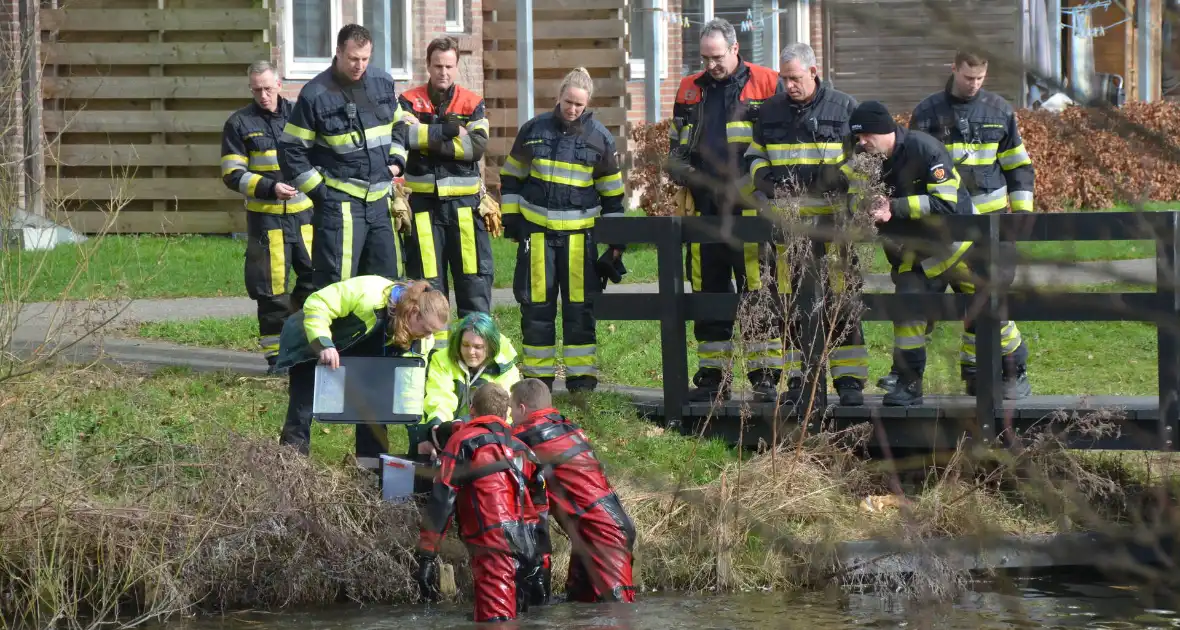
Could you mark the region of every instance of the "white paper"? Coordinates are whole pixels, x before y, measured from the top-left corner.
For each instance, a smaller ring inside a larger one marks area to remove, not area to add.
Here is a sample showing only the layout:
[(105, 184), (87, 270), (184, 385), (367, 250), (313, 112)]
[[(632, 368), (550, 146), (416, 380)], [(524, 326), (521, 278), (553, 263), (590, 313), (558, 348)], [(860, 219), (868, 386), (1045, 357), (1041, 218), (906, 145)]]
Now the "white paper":
[(382, 496), (385, 501), (394, 502), (401, 502), (411, 498), (413, 494), (414, 481), (416, 470), (415, 462), (386, 454), (381, 454)]
[(345, 388), (346, 368), (342, 365), (335, 369), (322, 365), (316, 365), (313, 406), (312, 414), (339, 414), (344, 412), (345, 398)]
[(419, 416), (424, 413), (424, 402), (426, 373), (426, 367), (399, 367), (394, 370), (393, 409), (393, 413), (399, 415), (405, 414)]

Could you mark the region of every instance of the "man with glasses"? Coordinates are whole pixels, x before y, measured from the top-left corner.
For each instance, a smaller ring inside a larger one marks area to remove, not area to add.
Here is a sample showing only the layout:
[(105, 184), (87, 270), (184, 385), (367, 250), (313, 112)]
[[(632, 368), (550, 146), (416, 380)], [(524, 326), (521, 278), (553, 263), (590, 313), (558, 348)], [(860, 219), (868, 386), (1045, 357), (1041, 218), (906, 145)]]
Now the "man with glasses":
[[(230, 115), (223, 128), (221, 167), (222, 179), (227, 187), (242, 194), (245, 198), (247, 237), (245, 280), (247, 295), (256, 302), (260, 344), (272, 374), (279, 349), (279, 338), (286, 316), (301, 308), (304, 300), (313, 290), (311, 252), (312, 242), (311, 199), (283, 180), (278, 161), (278, 143), (293, 107), (291, 102), (280, 96), (281, 83), (273, 65), (267, 61), (258, 61), (249, 66), (247, 75), (254, 102)], [(287, 273), (293, 267), (296, 278), (293, 293), (287, 294)]]

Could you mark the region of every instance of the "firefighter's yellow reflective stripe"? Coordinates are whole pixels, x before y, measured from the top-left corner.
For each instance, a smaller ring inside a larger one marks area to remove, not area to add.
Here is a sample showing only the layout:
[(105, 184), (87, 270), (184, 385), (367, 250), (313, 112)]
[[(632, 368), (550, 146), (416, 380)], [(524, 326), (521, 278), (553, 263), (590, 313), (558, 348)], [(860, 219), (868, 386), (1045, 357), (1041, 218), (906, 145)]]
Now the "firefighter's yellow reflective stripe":
[(801, 365), (801, 352), (794, 350), (789, 350), (786, 355), (786, 359), (783, 366), (788, 370), (788, 377), (802, 377)]
[(678, 144), (680, 135), (680, 129), (674, 124), (669, 125), (669, 139), (670, 145), (674, 145)]
[(762, 144), (755, 142), (751, 142), (745, 154), (746, 157), (752, 157), (750, 168), (750, 177), (756, 177), (759, 170), (769, 166), (769, 159)]
[(606, 197), (621, 196), (624, 192), (624, 187), (621, 174), (617, 172), (594, 180), (595, 187), (600, 196)]
[[(396, 230), (393, 231), (394, 240), (394, 250), (397, 273), (399, 277), (405, 277), (405, 264), (402, 251), (403, 243), (403, 238), (401, 233)], [(392, 214), (391, 216), (391, 223), (392, 221)]]
[(260, 347), (263, 352), (265, 357), (270, 358), (278, 355), (280, 344), (280, 339), (278, 335), (266, 335), (259, 337), (258, 342)]
[(834, 349), (829, 358), (829, 367), (832, 378), (850, 377), (865, 381), (868, 377), (869, 355), (864, 345), (847, 345)]
[(280, 171), (277, 150), (268, 150), (259, 152), (253, 151), (249, 151), (249, 168), (253, 171), (265, 172)]
[(314, 230), (314, 227), (311, 223), (300, 225), (300, 234), (307, 256), (310, 258), (312, 250)]
[(476, 274), (478, 270), (478, 263), (476, 246), (474, 216), (472, 208), (468, 207), (461, 207), (457, 209), (460, 237), (460, 247), (462, 270), (463, 274)]
[(928, 195), (911, 195), (904, 198), (906, 203), (907, 210), (911, 219), (916, 219), (930, 214), (930, 200)]
[(469, 132), (482, 131), (488, 133), (490, 129), (490, 121), (486, 118), (482, 118), (482, 119), (471, 121), (465, 125)]
[[(759, 251), (760, 243), (743, 243), (743, 260), (746, 278), (746, 286), (747, 290), (754, 291), (761, 289), (763, 285), (761, 275)], [(742, 209), (742, 216), (758, 216), (758, 209)]]
[(552, 210), (534, 204), (523, 198), (518, 198), (517, 202), (520, 214), (528, 221), (539, 226), (557, 230), (579, 230), (592, 228), (596, 219), (601, 214), (601, 206), (596, 206), (588, 209), (578, 210)]
[[(923, 271), (928, 278), (934, 278), (941, 275), (959, 262), (962, 257), (969, 249), (972, 245), (971, 241), (953, 243), (951, 247), (951, 255), (941, 259), (936, 256), (925, 259), (921, 262)], [(964, 265), (960, 268), (965, 273), (968, 271)]]
[(777, 338), (762, 342), (753, 342), (748, 344), (746, 358), (748, 370), (761, 369), (781, 369), (784, 365), (784, 361), (782, 349), (782, 340)]
[(746, 121), (735, 121), (727, 123), (726, 128), (727, 142), (732, 143), (749, 143), (753, 141), (753, 123)]
[(537, 158), (531, 161), (530, 170), (530, 176), (552, 183), (578, 187), (588, 187), (593, 185), (593, 167), (584, 165), (561, 161)]
[(1031, 160), (1023, 144), (1018, 145), (1018, 146), (998, 154), (997, 158), (1003, 170), (1011, 170), (1022, 166), (1031, 164)]
[(945, 182), (941, 184), (927, 184), (927, 190), (931, 195), (949, 203), (954, 204), (958, 202), (958, 181), (954, 180), (951, 182)]
[(286, 265), (283, 229), (267, 230), (270, 281), (271, 285), (271, 295), (277, 296), (286, 292), (286, 280), (285, 275)]
[(769, 144), (765, 146), (765, 151), (771, 165), (776, 166), (803, 165), (812, 165), (824, 163), (830, 163), (835, 164), (843, 158), (843, 147), (841, 143), (789, 143), (787, 144)]
[(522, 375), (526, 377), (553, 377), (556, 373), (556, 349), (552, 346), (537, 346), (523, 345)]
[(563, 349), (563, 362), (565, 366), (567, 375), (574, 376), (582, 376), (593, 375), (597, 373), (596, 364), (596, 346), (592, 344), (586, 345), (566, 345)]
[(828, 263), (828, 284), (832, 291), (836, 293), (840, 293), (844, 291), (846, 284), (846, 280), (842, 264), (844, 262), (841, 257), (842, 252), (840, 247), (837, 243), (825, 242), (825, 252)]
[(342, 180), (331, 177), (324, 177), (323, 181), (327, 186), (368, 202), (380, 200), (389, 194), (392, 189), (391, 182), (385, 182), (375, 187), (370, 187), (368, 182), (351, 178), (346, 180)]
[(705, 368), (710, 368), (721, 369), (725, 368), (731, 357), (733, 351), (733, 347), (732, 343), (728, 341), (722, 342), (703, 342), (698, 344), (698, 366)]
[(462, 135), (452, 139), (453, 147), (453, 157), (457, 160), (466, 160), (468, 155), (472, 153), (474, 149), (470, 135)]
[(478, 194), (480, 190), (480, 181), (478, 177), (462, 177), (454, 176), (436, 180), (433, 174), (423, 175), (405, 175), (405, 187), (413, 193), (434, 193), (441, 197), (453, 197)]
[(317, 143), (328, 147), (338, 154), (345, 154), (367, 149), (386, 146), (392, 143), (392, 134), (393, 124), (391, 123), (364, 129), (363, 136), (361, 130), (351, 130), (343, 134), (331, 135), (322, 134), (318, 137)]
[(512, 214), (520, 214), (520, 196), (515, 194), (507, 194), (502, 196), (501, 201), (501, 212), (503, 215)]
[(246, 210), (266, 214), (291, 214), (306, 211), (312, 209), (313, 205), (312, 201), (306, 196), (301, 193), (294, 198), (287, 201), (285, 205), (280, 201), (271, 201), (255, 199), (247, 199)]
[(1030, 212), (1034, 210), (1034, 197), (1032, 191), (1012, 191), (1008, 196), (1011, 205), (1011, 209), (1015, 212)]
[(1022, 336), (1015, 323), (1016, 322), (1008, 321), (1002, 325), (1001, 334), (1001, 344), (1002, 354), (1007, 355), (1016, 351), (1022, 342)]
[(690, 247), (690, 278), (692, 289), (698, 292), (702, 290), (701, 250), (700, 243), (692, 243)]
[(524, 180), (529, 174), (529, 169), (527, 165), (521, 162), (514, 157), (509, 155), (506, 159), (500, 170), (501, 177), (508, 176)]
[(429, 142), (429, 125), (418, 123), (410, 125), (407, 135), (409, 142), (408, 148), (424, 152), (428, 152)]
[(925, 333), (926, 323), (924, 320), (913, 320), (894, 324), (894, 347), (903, 350), (910, 350), (919, 349), (925, 347), (926, 341), (926, 337)]
[(679, 143), (682, 145), (688, 144), (691, 137), (692, 132), (694, 125), (692, 124), (686, 124), (682, 129), (680, 133), (679, 139)]
[(256, 197), (255, 193), (257, 186), (263, 179), (261, 175), (252, 173), (248, 173), (239, 180), (238, 188), (240, 193), (249, 197)]
[(297, 126), (290, 122), (287, 122), (283, 131), (283, 140), (309, 148), (315, 143), (316, 135), (314, 131)]
[(951, 143), (945, 145), (953, 160), (958, 166), (985, 166), (993, 163), (997, 160), (998, 143)]
[(781, 295), (788, 295), (793, 293), (793, 287), (790, 276), (791, 269), (787, 257), (788, 248), (784, 246), (775, 245), (776, 282), (778, 290)]
[(353, 218), (351, 212), (351, 202), (345, 201), (341, 203), (342, 221), (342, 234), (340, 272), (340, 276), (341, 280), (346, 280), (352, 277), (353, 257)]
[(420, 260), (424, 278), (434, 278), (438, 276), (436, 252), (430, 212), (416, 212), (414, 216), (414, 229), (421, 258)]
[(314, 168), (300, 174), (293, 180), (292, 184), (300, 191), (304, 193), (309, 193), (318, 187), (324, 180), (319, 171)]
[(976, 214), (985, 214), (1005, 209), (1008, 202), (1008, 192), (1006, 186), (993, 191), (972, 196), (972, 202), (974, 206)]
[(546, 253), (546, 246), (544, 233), (536, 232), (529, 235), (527, 243), (530, 260), (530, 301), (534, 303), (541, 303), (547, 300)]
[(248, 168), (248, 159), (244, 156), (233, 154), (226, 154), (221, 157), (221, 171), (223, 176), (231, 173), (236, 170), (240, 169), (244, 170)]
[(404, 161), (408, 156), (408, 150), (403, 146), (398, 143), (391, 143), (389, 155), (402, 158)]
[[(571, 303), (581, 303), (585, 301), (585, 285), (586, 281), (585, 272), (586, 263), (585, 238), (583, 233), (569, 234), (568, 241), (568, 275), (569, 299)], [(569, 357), (569, 349), (567, 345), (565, 356)]]

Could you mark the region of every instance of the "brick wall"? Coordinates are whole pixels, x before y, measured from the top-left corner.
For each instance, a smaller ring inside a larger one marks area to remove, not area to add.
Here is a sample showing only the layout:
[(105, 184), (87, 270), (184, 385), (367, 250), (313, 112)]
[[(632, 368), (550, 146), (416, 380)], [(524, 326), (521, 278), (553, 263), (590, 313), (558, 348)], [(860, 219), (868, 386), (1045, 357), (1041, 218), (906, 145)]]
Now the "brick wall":
[[(661, 119), (671, 117), (675, 94), (681, 78), (682, 60), (682, 38), (686, 31), (677, 23), (667, 25), (667, 44), (664, 57), (666, 62), (666, 75), (661, 73), (662, 78), (660, 87), (661, 107)], [(631, 80), (626, 84), (631, 101), (631, 105), (628, 114), (628, 120), (632, 125), (646, 121), (645, 80)], [(681, 7), (680, 0), (669, 0), (667, 6), (669, 11), (679, 14)], [(642, 51), (632, 50), (631, 57), (642, 56)], [(632, 0), (633, 4), (640, 0)]]
[[(13, 201), (19, 204), (22, 197), (23, 181), (21, 174), (22, 156), (24, 152), (23, 97), (21, 90), (21, 70), (23, 66), (21, 32), (19, 24), (19, 2), (24, 0), (0, 0), (0, 163), (8, 164), (8, 171), (0, 175), (0, 203), (6, 204)], [(0, 208), (1, 212), (12, 208)]]
[(810, 5), (810, 39), (809, 43), (815, 53), (821, 78), (822, 77), (824, 65), (823, 59), (824, 45), (824, 35), (823, 4), (822, 0), (811, 0)]

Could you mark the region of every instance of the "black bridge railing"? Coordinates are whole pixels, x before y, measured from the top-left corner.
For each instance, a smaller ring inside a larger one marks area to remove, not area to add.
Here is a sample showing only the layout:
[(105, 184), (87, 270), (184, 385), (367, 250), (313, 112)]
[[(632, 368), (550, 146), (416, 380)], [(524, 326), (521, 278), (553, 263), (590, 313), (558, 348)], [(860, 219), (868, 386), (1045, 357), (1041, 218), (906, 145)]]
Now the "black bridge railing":
[[(976, 324), (977, 385), (970, 436), (991, 444), (1013, 427), (1013, 403), (1002, 399), (1001, 321), (1139, 321), (1157, 325), (1158, 361), (1158, 399), (1138, 409), (1136, 426), (1146, 435), (1130, 446), (1123, 437), (1105, 448), (1171, 450), (1180, 420), (1180, 297), (1177, 292), (1177, 247), (1180, 242), (1177, 211), (1037, 214), (1033, 213), (940, 217), (940, 237), (950, 241), (974, 241), (972, 269), (982, 279), (975, 295), (862, 293), (864, 322), (915, 319), (961, 321), (969, 314)], [(606, 293), (598, 297), (594, 310), (599, 320), (660, 321), (663, 368), (663, 414), (667, 423), (677, 427), (698, 408), (685, 403), (689, 385), (686, 322), (703, 319), (735, 319), (741, 296), (734, 294), (685, 293), (685, 243), (751, 243), (784, 240), (782, 228), (761, 217), (621, 217), (599, 219), (595, 232), (597, 243), (654, 244), (657, 251), (659, 292), (654, 294)], [(988, 281), (1001, 261), (1000, 243), (1020, 241), (1106, 241), (1111, 240), (1153, 240), (1156, 244), (1157, 273), (1154, 292), (1084, 293), (1012, 291), (1010, 286)], [(815, 273), (805, 273), (796, 291), (796, 304), (810, 304), (822, 294)], [(805, 391), (826, 392), (824, 365), (805, 366)], [(1116, 373), (1124, 364), (1114, 348), (1102, 350), (1105, 355), (1094, 377), (1102, 378), (1101, 369)], [(836, 416), (853, 409), (864, 418), (875, 413), (878, 420), (896, 412), (890, 409), (836, 408)], [(811, 231), (813, 252), (823, 252), (820, 231)], [(812, 328), (801, 335), (803, 343), (826, 336)], [(805, 326), (823, 326), (822, 317), (807, 317)], [(1045, 416), (1044, 406), (1025, 418)], [(805, 347), (800, 349), (804, 357), (818, 356)], [(935, 412), (924, 419), (927, 425), (939, 415)]]

